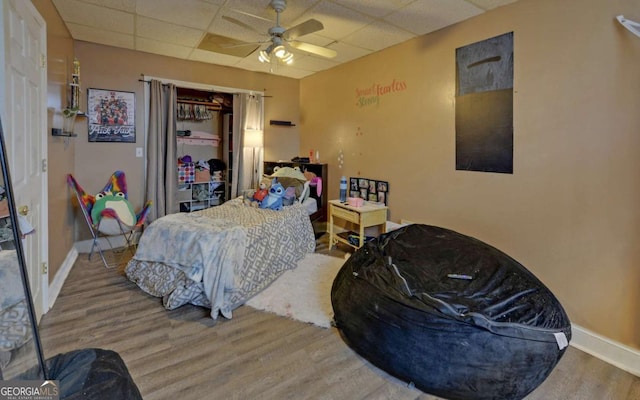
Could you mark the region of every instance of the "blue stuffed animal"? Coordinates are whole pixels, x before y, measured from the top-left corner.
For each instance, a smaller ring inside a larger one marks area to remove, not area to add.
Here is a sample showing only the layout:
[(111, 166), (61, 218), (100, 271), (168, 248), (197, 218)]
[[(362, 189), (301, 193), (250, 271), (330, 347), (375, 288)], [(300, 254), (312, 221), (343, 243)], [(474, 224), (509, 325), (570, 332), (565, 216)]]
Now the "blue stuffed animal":
[(260, 208), (266, 209), (281, 210), (283, 206), (283, 199), (285, 192), (285, 188), (274, 178), (270, 189), (268, 194), (266, 198), (260, 202)]

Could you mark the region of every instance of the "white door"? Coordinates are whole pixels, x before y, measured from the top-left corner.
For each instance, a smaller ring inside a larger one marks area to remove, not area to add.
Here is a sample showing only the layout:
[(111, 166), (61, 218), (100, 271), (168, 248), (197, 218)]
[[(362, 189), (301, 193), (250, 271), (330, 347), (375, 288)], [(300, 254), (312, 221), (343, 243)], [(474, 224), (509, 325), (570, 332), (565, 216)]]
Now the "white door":
[(3, 0), (4, 78), (3, 109), (2, 120), (11, 177), (17, 211), (26, 214), (26, 218), (36, 229), (35, 234), (29, 235), (22, 241), (28, 270), (31, 290), (38, 321), (48, 307), (47, 295), (48, 279), (46, 264), (48, 256), (46, 150), (47, 152), (46, 73), (46, 23), (30, 1), (18, 0)]

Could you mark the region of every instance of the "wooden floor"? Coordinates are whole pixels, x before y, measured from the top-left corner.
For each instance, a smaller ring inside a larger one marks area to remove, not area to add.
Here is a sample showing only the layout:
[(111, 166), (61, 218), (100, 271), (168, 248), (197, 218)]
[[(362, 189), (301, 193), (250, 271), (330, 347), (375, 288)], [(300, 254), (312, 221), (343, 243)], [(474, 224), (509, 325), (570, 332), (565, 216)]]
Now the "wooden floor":
[[(80, 348), (95, 347), (115, 350), (122, 356), (145, 399), (321, 399), (332, 400), (379, 399), (436, 399), (397, 380), (363, 360), (345, 345), (334, 328), (324, 329), (243, 306), (235, 310), (231, 321), (221, 318), (214, 322), (208, 315), (208, 310), (193, 306), (185, 306), (169, 312), (162, 307), (160, 299), (146, 295), (123, 275), (122, 268), (105, 269), (97, 259), (88, 263), (87, 254), (80, 254), (52, 309), (41, 319), (40, 332), (46, 357)], [(571, 346), (550, 377), (526, 399), (540, 400), (597, 399), (627, 400), (640, 399), (640, 379), (580, 351)], [(345, 253), (340, 250), (329, 251), (325, 235), (318, 240), (318, 252), (340, 257)]]

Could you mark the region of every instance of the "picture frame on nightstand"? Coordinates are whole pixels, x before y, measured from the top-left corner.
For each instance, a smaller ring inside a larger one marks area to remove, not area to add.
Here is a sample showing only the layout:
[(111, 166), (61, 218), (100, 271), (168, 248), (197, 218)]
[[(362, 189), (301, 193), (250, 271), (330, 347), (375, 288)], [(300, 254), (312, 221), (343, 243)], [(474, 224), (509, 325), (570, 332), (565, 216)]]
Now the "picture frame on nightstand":
[(381, 204), (388, 205), (389, 181), (384, 181), (364, 178), (356, 177), (350, 177), (350, 183), (349, 196), (354, 197), (361, 198), (367, 201)]

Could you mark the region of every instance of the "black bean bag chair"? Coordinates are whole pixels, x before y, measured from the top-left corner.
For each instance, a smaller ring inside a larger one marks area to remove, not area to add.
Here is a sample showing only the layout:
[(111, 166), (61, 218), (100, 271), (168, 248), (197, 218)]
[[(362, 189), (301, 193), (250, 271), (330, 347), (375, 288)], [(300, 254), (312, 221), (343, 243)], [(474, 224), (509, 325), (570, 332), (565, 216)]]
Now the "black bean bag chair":
[(415, 224), (380, 236), (356, 251), (340, 270), (333, 283), (331, 295), (336, 327), (347, 344), (371, 363), (399, 379), (412, 383), (422, 391), (450, 399), (521, 399), (543, 382), (561, 358), (571, 337), (570, 321), (561, 305), (549, 289), (521, 264), (499, 250), (474, 238), (444, 228)]
[(88, 348), (57, 355), (45, 361), (50, 379), (59, 381), (60, 399), (68, 400), (83, 399), (102, 400), (121, 399), (132, 400), (143, 399), (126, 366), (119, 354), (111, 350)]

